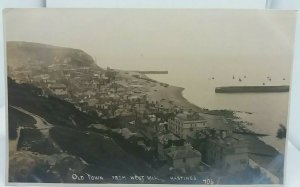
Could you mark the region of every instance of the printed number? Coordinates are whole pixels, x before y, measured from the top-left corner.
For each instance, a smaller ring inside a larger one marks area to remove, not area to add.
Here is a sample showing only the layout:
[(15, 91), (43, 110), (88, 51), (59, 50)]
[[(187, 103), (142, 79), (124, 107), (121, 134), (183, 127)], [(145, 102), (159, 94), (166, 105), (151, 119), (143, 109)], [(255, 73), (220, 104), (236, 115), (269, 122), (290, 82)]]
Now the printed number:
[(209, 185), (215, 184), (214, 183), (212, 179), (211, 179), (203, 179), (204, 184)]

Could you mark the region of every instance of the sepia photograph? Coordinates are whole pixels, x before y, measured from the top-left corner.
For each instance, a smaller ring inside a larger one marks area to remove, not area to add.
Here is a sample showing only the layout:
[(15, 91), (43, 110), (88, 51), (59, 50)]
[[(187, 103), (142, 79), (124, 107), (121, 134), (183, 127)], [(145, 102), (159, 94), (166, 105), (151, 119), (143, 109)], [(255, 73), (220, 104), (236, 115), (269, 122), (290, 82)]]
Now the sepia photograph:
[(7, 84), (7, 183), (27, 183), (142, 184), (252, 185), (263, 184), (284, 184), (284, 165), (288, 118), (289, 95), (292, 67), (296, 11), (246, 10), (170, 9), (7, 9), (3, 12), (6, 47)]

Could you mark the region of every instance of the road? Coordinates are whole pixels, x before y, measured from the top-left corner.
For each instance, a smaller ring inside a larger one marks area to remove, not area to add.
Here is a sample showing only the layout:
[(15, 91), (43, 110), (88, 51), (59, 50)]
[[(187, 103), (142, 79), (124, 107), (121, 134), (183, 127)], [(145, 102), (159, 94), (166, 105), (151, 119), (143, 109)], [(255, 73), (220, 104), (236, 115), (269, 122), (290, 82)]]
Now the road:
[(9, 152), (12, 153), (16, 152), (17, 150), (17, 148), (19, 140), (21, 127), (18, 127), (17, 130), (17, 138), (14, 140), (9, 140)]
[[(34, 118), (36, 122), (34, 125), (38, 131), (39, 130), (43, 135), (43, 136), (49, 140), (57, 150), (61, 150), (61, 149), (52, 139), (49, 135), (49, 131), (53, 126), (52, 124), (48, 122), (43, 118), (24, 109), (20, 107), (10, 106), (11, 107), (17, 110)], [(14, 151), (13, 152), (17, 151), (17, 147), (20, 135), (21, 128), (22, 129), (26, 128), (24, 127), (19, 127), (17, 130), (17, 136), (16, 140), (10, 141), (10, 151)]]
[[(48, 122), (43, 118), (24, 109), (20, 107), (10, 106), (11, 107), (19, 111), (32, 117), (36, 120), (36, 123), (34, 125), (43, 135), (44, 137), (48, 139), (53, 146), (60, 152), (64, 152), (55, 142), (51, 137), (49, 134), (49, 131), (53, 126), (54, 125)], [(9, 150), (12, 154), (13, 153), (17, 151), (17, 147), (20, 136), (20, 133), (21, 129), (25, 129), (25, 127), (18, 127), (17, 132), (17, 136), (16, 140), (11, 140), (9, 143)], [(84, 165), (88, 165), (88, 163), (82, 158), (78, 156), (77, 156)]]
[(50, 130), (53, 126), (52, 124), (48, 122), (43, 118), (26, 110), (22, 109), (21, 107), (9, 106), (19, 111), (32, 117), (36, 120), (36, 123), (33, 125), (37, 128), (36, 129), (40, 130), (40, 132), (46, 137), (44, 138), (49, 138), (49, 128)]

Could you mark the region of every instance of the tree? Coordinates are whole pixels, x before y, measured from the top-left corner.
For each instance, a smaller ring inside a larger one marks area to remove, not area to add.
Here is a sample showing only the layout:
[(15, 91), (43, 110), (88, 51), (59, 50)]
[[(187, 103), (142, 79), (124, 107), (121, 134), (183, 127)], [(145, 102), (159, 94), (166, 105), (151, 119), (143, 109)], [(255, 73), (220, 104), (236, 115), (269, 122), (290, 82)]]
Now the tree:
[(279, 125), (280, 127), (279, 128), (277, 132), (277, 133), (276, 137), (280, 139), (286, 138), (286, 127), (284, 125), (280, 124)]

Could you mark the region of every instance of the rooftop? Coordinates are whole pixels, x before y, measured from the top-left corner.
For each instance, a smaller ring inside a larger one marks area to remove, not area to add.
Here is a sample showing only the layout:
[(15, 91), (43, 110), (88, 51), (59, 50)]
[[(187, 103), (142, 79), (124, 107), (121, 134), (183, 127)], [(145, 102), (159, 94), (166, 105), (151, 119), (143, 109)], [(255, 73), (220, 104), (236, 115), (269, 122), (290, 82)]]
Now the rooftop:
[(200, 113), (199, 115), (206, 120), (207, 127), (212, 129), (219, 130), (224, 130), (228, 131), (232, 129), (231, 128), (230, 125), (228, 125), (225, 119), (223, 118), (225, 117), (220, 116), (205, 114)]
[(193, 113), (183, 112), (185, 113), (180, 113), (175, 116), (181, 120), (186, 121), (202, 121), (206, 120), (197, 113)]
[(121, 131), (122, 136), (126, 139), (127, 139), (136, 134), (137, 133), (133, 133), (127, 128), (122, 128)]
[(61, 88), (65, 89), (66, 87), (66, 85), (62, 84), (53, 84), (49, 86), (49, 88), (54, 89), (61, 89)]
[(173, 134), (171, 133), (167, 133), (169, 134), (165, 134), (158, 137), (159, 142), (162, 144), (167, 144), (169, 140), (174, 141), (179, 140), (179, 138)]
[(232, 135), (228, 136), (224, 137), (226, 138), (215, 137), (211, 138), (210, 141), (215, 143), (221, 146), (227, 147), (230, 146), (246, 146), (247, 144), (245, 140), (239, 135)]
[[(186, 146), (180, 146), (174, 147), (174, 146), (170, 148), (170, 152), (168, 154), (169, 157), (173, 159), (179, 159), (188, 158), (201, 157), (201, 153), (199, 151), (192, 149), (193, 148), (189, 145), (184, 145)], [(172, 150), (173, 149), (175, 150)]]
[(105, 125), (101, 124), (92, 124), (88, 127), (92, 127), (96, 129), (104, 130), (108, 130), (108, 129)]

